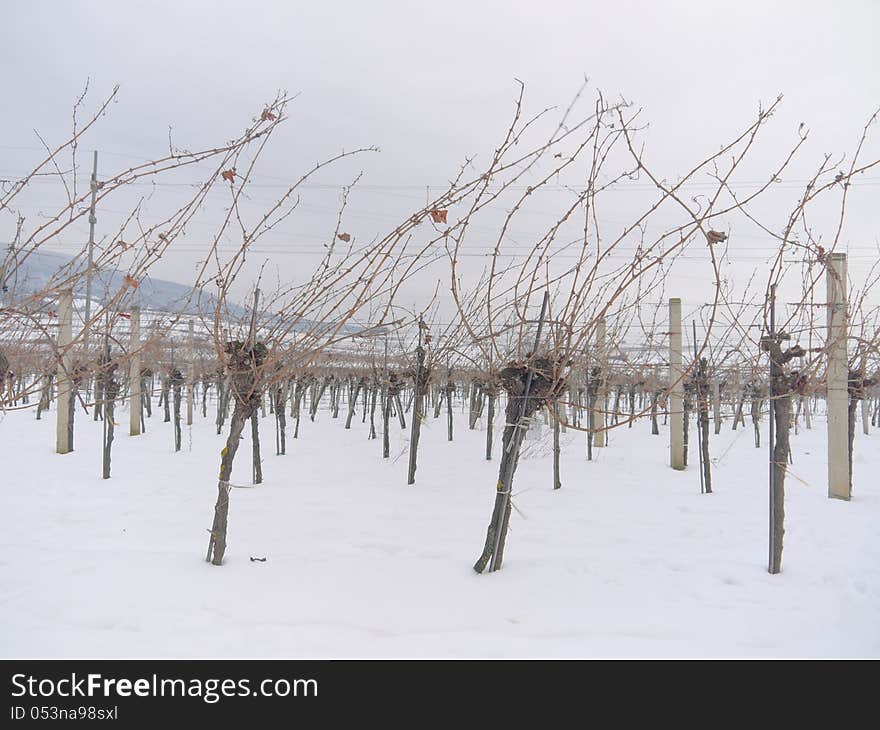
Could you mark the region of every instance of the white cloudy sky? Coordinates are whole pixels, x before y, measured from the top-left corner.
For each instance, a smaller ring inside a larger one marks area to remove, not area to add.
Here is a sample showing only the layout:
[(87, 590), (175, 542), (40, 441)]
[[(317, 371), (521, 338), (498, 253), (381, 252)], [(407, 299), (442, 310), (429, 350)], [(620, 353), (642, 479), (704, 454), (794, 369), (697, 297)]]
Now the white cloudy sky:
[[(119, 101), (83, 145), (100, 150), (102, 171), (115, 170), (165, 151), (169, 125), (178, 145), (193, 148), (232, 138), (279, 88), (298, 95), (261, 168), (264, 199), (310, 164), (341, 149), (374, 144), (382, 151), (326, 173), (321, 182), (344, 184), (363, 169), (364, 190), (354, 196), (345, 226), (365, 239), (387, 229), (425, 200), (427, 185), (438, 191), (466, 155), (488, 155), (508, 125), (518, 78), (525, 83), (528, 109), (567, 104), (586, 77), (609, 98), (623, 96), (642, 109), (649, 161), (671, 179), (750, 123), (758, 108), (785, 94), (784, 104), (764, 134), (751, 172), (763, 175), (793, 143), (801, 121), (811, 130), (809, 139), (788, 175), (791, 181), (803, 180), (827, 152), (850, 154), (868, 117), (880, 106), (880, 2), (667, 2), (449, 1), (442, 3), (398, 2), (279, 1), (57, 2), (5, 2), (0, 51), (4, 73), (4, 112), (0, 117), (0, 178), (22, 174), (39, 153), (34, 129), (56, 142), (68, 132), (71, 106), (88, 78), (92, 105), (119, 83)], [(318, 243), (334, 226), (338, 192), (323, 191), (304, 201), (303, 210), (266, 243), (277, 249), (270, 257), (280, 276), (294, 278), (309, 266), (312, 258), (293, 252)], [(856, 276), (877, 256), (880, 170), (854, 190), (844, 241)], [(221, 207), (219, 201), (176, 256), (162, 262), (155, 273), (185, 281)], [(754, 229), (731, 234), (731, 269), (743, 281), (771, 246)], [(684, 261), (670, 293), (699, 300), (701, 275)], [(51, 205), (47, 186), (42, 198), (28, 200), (32, 216)], [(626, 220), (629, 214), (622, 202), (603, 212), (611, 220)], [(126, 205), (99, 214), (99, 234)], [(866, 158), (880, 157), (879, 129), (868, 143)], [(788, 200), (780, 193), (775, 227), (782, 228)], [(0, 220), (0, 239), (10, 237), (9, 219)], [(87, 178), (87, 159), (79, 173)]]

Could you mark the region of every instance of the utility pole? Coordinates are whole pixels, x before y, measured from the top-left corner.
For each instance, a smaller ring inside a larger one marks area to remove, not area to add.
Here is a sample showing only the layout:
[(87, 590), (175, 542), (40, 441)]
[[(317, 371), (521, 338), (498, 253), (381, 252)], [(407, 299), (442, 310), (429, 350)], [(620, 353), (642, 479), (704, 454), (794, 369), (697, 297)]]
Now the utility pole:
[[(5, 261), (0, 260), (0, 307), (7, 299), (6, 295), (9, 289), (9, 282), (10, 272)], [(15, 258), (20, 239), (21, 230), (25, 219), (20, 215), (17, 222), (15, 238), (13, 242), (8, 245), (6, 261), (11, 262)], [(8, 304), (12, 305), (12, 294), (8, 298)], [(12, 266), (12, 271), (16, 270), (16, 266)]]

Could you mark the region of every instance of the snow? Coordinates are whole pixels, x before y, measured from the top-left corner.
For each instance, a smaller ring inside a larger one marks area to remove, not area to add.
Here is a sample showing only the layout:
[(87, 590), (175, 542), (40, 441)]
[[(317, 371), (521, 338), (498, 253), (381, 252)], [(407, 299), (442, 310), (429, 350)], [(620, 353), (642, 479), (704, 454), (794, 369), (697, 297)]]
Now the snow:
[[(470, 432), (462, 414), (457, 417), (455, 442), (447, 443), (445, 412), (435, 422), (431, 408), (421, 438), (416, 485), (406, 486), (406, 433), (392, 420), (392, 459), (382, 461), (380, 439), (369, 441), (359, 413), (346, 431), (344, 406), (337, 420), (322, 408), (315, 423), (303, 419), (299, 440), (288, 427), (287, 456), (275, 456), (273, 416), (261, 420), (264, 485), (231, 493), (228, 553), (222, 568), (204, 562), (216, 491), (216, 475), (224, 436), (216, 436), (212, 413), (184, 430), (183, 451), (174, 454), (172, 427), (155, 408), (144, 436), (128, 437), (126, 411), (119, 409), (111, 480), (100, 480), (100, 426), (78, 411), (74, 453), (54, 454), (55, 408), (36, 422), (33, 408), (0, 415), (4, 525), (0, 558), (2, 621), (0, 655), (8, 657), (857, 657), (880, 657), (880, 489), (877, 433), (856, 435), (853, 501), (826, 498), (824, 416), (793, 437), (794, 463), (786, 485), (786, 530), (782, 574), (767, 574), (768, 450), (754, 447), (751, 425), (712, 438), (714, 494), (701, 496), (696, 463), (681, 473), (668, 468), (667, 432), (651, 437), (649, 420), (611, 432), (608, 446), (587, 463), (584, 434), (563, 434), (562, 490), (553, 491), (547, 427), (541, 442), (529, 442), (514, 481), (514, 513), (502, 571), (478, 576), (470, 568), (483, 547), (499, 462), (484, 461), (484, 425)], [(249, 427), (232, 480), (250, 485)], [(500, 448), (500, 412), (494, 448)]]

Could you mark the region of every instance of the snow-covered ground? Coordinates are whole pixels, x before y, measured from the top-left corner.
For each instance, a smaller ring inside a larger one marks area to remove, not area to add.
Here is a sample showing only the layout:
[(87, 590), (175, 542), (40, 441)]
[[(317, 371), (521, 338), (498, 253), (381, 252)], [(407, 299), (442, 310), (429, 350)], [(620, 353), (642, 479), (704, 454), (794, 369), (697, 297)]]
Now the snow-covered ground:
[[(288, 439), (287, 456), (274, 455), (274, 419), (262, 420), (264, 485), (232, 490), (227, 561), (219, 569), (204, 562), (222, 440), (209, 417), (184, 430), (184, 451), (174, 454), (172, 429), (155, 410), (142, 437), (127, 436), (127, 414), (120, 411), (112, 480), (100, 480), (100, 426), (78, 412), (74, 454), (54, 454), (55, 410), (35, 422), (32, 409), (0, 415), (3, 523), (0, 554), (3, 657), (759, 657), (880, 656), (880, 434), (857, 435), (853, 500), (848, 503), (826, 498), (824, 418), (793, 438), (794, 462), (787, 484), (786, 528), (782, 575), (767, 574), (768, 473), (766, 448), (754, 449), (751, 426), (731, 433), (728, 422), (712, 443), (714, 495), (701, 495), (696, 464), (681, 474), (668, 468), (667, 433), (652, 438), (648, 421), (610, 433), (610, 445), (587, 463), (583, 434), (565, 433), (561, 490), (553, 491), (551, 461), (544, 442), (532, 443), (516, 474), (514, 513), (503, 571), (478, 576), (470, 568), (481, 550), (493, 500), (498, 463), (483, 460), (485, 431), (469, 431), (460, 417), (454, 443), (446, 441), (445, 418), (427, 420), (421, 441), (416, 486), (406, 486), (405, 434), (392, 422), (392, 460), (381, 460), (381, 440), (369, 441), (359, 414), (349, 431), (322, 409), (315, 424), (304, 420), (299, 440)], [(250, 442), (246, 435), (232, 481), (250, 484)]]

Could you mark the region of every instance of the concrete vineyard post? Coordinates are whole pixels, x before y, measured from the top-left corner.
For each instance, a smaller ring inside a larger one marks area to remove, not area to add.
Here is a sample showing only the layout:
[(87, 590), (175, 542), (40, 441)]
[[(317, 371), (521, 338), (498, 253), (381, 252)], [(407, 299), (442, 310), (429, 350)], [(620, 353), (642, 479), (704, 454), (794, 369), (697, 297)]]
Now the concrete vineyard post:
[(847, 319), (846, 287), (847, 277), (846, 253), (831, 253), (829, 257), (829, 265), (826, 273), (827, 291), (827, 367), (826, 371), (828, 427), (827, 440), (828, 488), (828, 498), (851, 499), (848, 457), (848, 402)]

